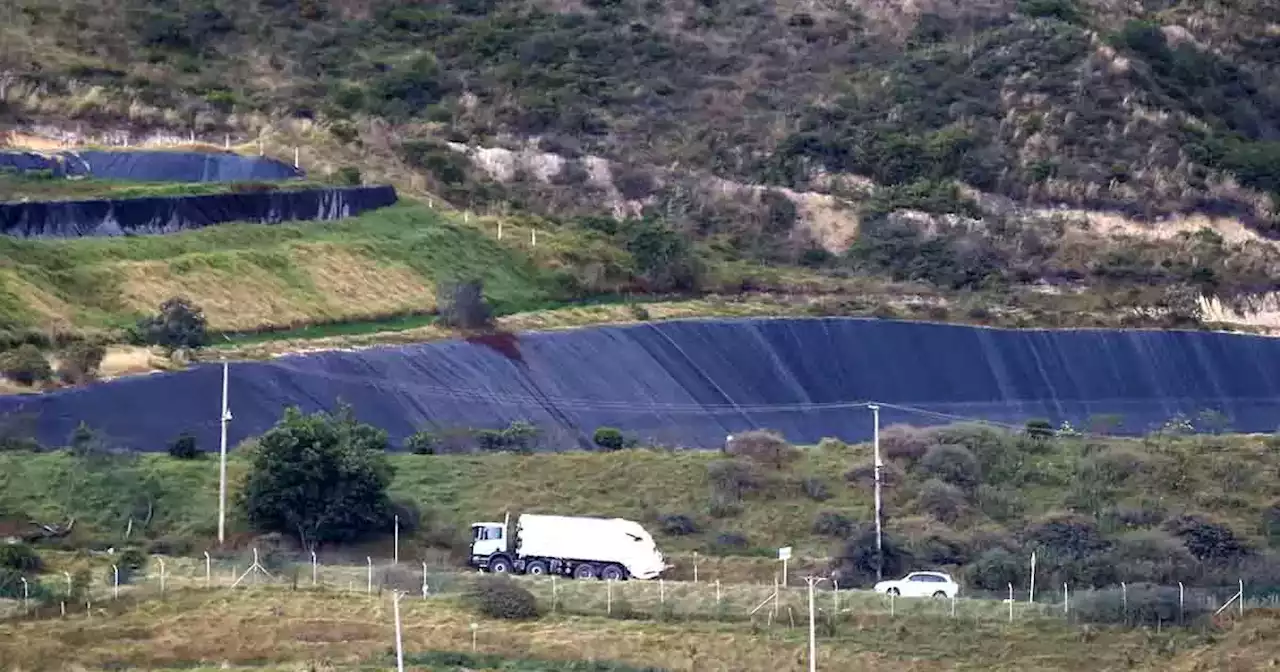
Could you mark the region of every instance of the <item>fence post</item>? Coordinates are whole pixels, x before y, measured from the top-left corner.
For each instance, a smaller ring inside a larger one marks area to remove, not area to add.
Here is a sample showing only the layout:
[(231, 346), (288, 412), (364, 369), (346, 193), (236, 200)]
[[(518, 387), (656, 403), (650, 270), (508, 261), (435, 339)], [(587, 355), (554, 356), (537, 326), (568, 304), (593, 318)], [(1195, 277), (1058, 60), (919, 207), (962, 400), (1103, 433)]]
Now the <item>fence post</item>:
[(29, 604), (29, 585), (28, 580), (23, 576), (19, 576), (20, 580), (23, 586), (23, 609), (24, 615), (28, 610)]
[(399, 532), (400, 528), (399, 521), (399, 515), (394, 515), (394, 530), (393, 565), (398, 567), (399, 553)]
[(1125, 582), (1121, 582), (1122, 594), (1122, 621), (1127, 625), (1127, 585)]
[(1014, 602), (1014, 593), (1012, 583), (1008, 583), (1008, 619), (1011, 624), (1013, 622)]
[(373, 569), (371, 557), (367, 555), (367, 593), (372, 593), (372, 583)]
[(1178, 583), (1179, 587), (1179, 624), (1182, 625), (1184, 621), (1184, 587), (1183, 582), (1179, 581)]
[(423, 574), (421, 592), (422, 590), (422, 597), (425, 599), (428, 595), (427, 570), (427, 564), (424, 560), (422, 563)]
[(839, 604), (838, 581), (833, 579), (832, 583), (833, 587), (833, 619), (838, 616), (839, 610)]
[(611, 580), (606, 581), (607, 593), (607, 614), (611, 616), (612, 610), (612, 593), (613, 581)]
[(204, 551), (206, 571), (205, 581), (207, 589), (212, 587), (211, 579), (212, 576), (211, 571), (211, 557), (208, 551)]
[(1069, 620), (1069, 593), (1068, 584), (1064, 581), (1063, 588), (1064, 605), (1063, 607), (1064, 615), (1064, 619)]
[(318, 561), (316, 552), (313, 550), (310, 551), (311, 558), (312, 580), (312, 585), (314, 586), (318, 585)]
[(404, 672), (404, 665), (401, 618), (400, 613), (400, 591), (393, 590), (392, 595), (395, 625), (395, 641), (398, 672)]
[(552, 612), (555, 613), (558, 608), (558, 585), (557, 576), (554, 574), (552, 574), (552, 587), (553, 595)]
[(716, 581), (716, 599), (717, 609), (720, 605), (721, 601), (721, 584), (718, 578)]
[(694, 558), (694, 562), (693, 569), (694, 567), (693, 579), (693, 583), (696, 584), (698, 583), (698, 554), (696, 551), (693, 554)]
[(159, 584), (160, 582), (160, 593), (163, 594), (165, 589), (165, 564), (163, 558), (156, 558), (160, 568)]
[(1242, 618), (1244, 615), (1244, 599), (1245, 601), (1243, 590), (1243, 580), (1239, 579), (1239, 614)]
[(118, 565), (113, 565), (113, 599), (117, 599), (119, 592), (119, 576)]
[(665, 586), (664, 579), (660, 578), (659, 582), (660, 592), (660, 605), (665, 605)]

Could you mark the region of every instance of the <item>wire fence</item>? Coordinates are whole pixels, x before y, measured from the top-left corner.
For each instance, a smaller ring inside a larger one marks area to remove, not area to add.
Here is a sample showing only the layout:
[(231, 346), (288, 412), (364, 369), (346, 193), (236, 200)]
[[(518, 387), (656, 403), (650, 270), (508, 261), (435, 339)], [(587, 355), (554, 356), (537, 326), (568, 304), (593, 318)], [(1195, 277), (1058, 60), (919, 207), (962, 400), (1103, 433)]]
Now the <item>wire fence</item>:
[[(14, 599), (0, 601), (0, 615), (11, 618), (107, 617), (122, 605), (162, 598), (177, 591), (259, 592), (320, 591), (349, 595), (353, 599), (383, 598), (395, 590), (409, 599), (445, 599), (461, 597), (473, 586), (478, 574), (440, 563), (379, 561), (369, 557), (364, 564), (324, 564), (320, 558), (283, 557), (255, 552), (234, 558), (197, 558), (151, 557), (140, 572), (121, 567), (119, 557), (100, 558), (91, 571), (51, 573), (4, 591)], [(815, 618), (832, 631), (842, 623), (898, 619), (949, 619), (972, 622), (1107, 623), (1136, 626), (1209, 625), (1213, 620), (1243, 616), (1248, 609), (1280, 606), (1275, 596), (1250, 597), (1242, 582), (1230, 587), (1124, 586), (1117, 589), (1073, 591), (1070, 586), (1038, 587), (1035, 596), (1012, 588), (1002, 593), (964, 591), (959, 597), (896, 597), (865, 590), (842, 589), (827, 578), (816, 581), (814, 598)], [(807, 627), (809, 593), (802, 580), (784, 586), (721, 582), (715, 579), (605, 582), (554, 577), (513, 577), (533, 593), (544, 613), (629, 619), (749, 622), (755, 627)]]

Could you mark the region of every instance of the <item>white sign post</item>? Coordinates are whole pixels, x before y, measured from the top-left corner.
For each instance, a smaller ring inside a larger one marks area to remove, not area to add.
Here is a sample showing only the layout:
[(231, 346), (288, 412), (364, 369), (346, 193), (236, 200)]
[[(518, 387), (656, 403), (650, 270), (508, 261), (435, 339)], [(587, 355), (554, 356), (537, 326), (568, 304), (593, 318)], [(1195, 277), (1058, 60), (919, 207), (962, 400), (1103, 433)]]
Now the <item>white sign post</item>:
[(787, 584), (788, 573), (787, 566), (788, 561), (792, 556), (792, 547), (781, 547), (778, 551), (778, 559), (782, 561), (783, 565), (782, 574), (782, 584), (784, 588)]

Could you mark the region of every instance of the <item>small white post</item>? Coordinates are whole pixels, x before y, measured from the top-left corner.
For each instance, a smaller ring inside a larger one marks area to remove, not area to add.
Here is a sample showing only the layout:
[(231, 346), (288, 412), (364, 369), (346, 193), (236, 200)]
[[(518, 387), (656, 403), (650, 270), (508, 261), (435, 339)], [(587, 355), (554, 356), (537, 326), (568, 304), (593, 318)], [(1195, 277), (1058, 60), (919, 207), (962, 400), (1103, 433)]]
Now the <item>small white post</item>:
[(500, 242), (503, 238), (503, 222), (500, 218), (497, 224), (497, 238)]
[(265, 155), (265, 148), (264, 141), (259, 137), (258, 143), (259, 155), (260, 157)]
[(373, 569), (371, 557), (367, 555), (367, 593), (372, 593), (372, 585)]
[(112, 565), (113, 569), (113, 599), (118, 598), (119, 590), (119, 569), (117, 565)]
[(1245, 601), (1243, 590), (1243, 580), (1239, 579), (1239, 614), (1242, 618), (1244, 615), (1244, 599)]
[(399, 517), (397, 514), (394, 518), (394, 536), (393, 565), (398, 567), (399, 551), (399, 532), (400, 528), (399, 523)]
[(156, 558), (160, 568), (159, 582), (160, 584), (160, 593), (163, 594), (165, 589), (165, 564), (163, 558)]
[(894, 594), (891, 593), (888, 595), (890, 604), (891, 617), (896, 617), (896, 599)]
[(698, 554), (695, 550), (694, 554), (693, 577), (693, 582), (694, 584), (698, 583)]
[(606, 581), (607, 591), (607, 614), (611, 616), (612, 610), (612, 593), (613, 581), (611, 580)]
[(424, 599), (428, 597), (428, 595), (427, 562), (426, 564), (425, 560), (422, 564), (423, 575), (422, 578), (422, 584), (421, 588), (422, 596)]
[(1013, 621), (1014, 595), (1012, 583), (1008, 583), (1008, 619), (1011, 624)]
[(1179, 587), (1179, 623), (1181, 624), (1183, 620), (1184, 616), (1184, 587), (1183, 582), (1179, 581), (1178, 583)]
[(473, 621), (470, 625), (472, 636), (472, 653), (476, 652), (477, 648), (477, 638), (478, 624)]
[(1069, 618), (1069, 594), (1068, 585), (1065, 581), (1063, 584), (1063, 597), (1064, 601), (1063, 606), (1064, 618)]
[(1127, 623), (1127, 586), (1125, 582), (1121, 582), (1122, 594), (1122, 617)]
[(196, 139), (196, 135), (194, 130), (190, 130), (189, 135), (190, 143), (194, 144)]
[(839, 604), (838, 581), (834, 580), (832, 581), (833, 587), (833, 619), (838, 616), (839, 610)]
[(294, 160), (294, 168), (300, 168), (300, 148), (295, 145)]
[(950, 599), (950, 615), (953, 620), (956, 616), (956, 611), (957, 597), (954, 593)]
[(224, 135), (224, 149), (229, 150), (231, 146), (229, 133)]
[(469, 210), (465, 211), (464, 212), (464, 223), (469, 223)]
[(536, 229), (531, 229), (531, 247), (536, 247), (537, 243), (537, 233)]
[(808, 632), (809, 638), (809, 672), (816, 672), (816, 639), (815, 616), (815, 606), (814, 587), (815, 583), (821, 579), (814, 577), (805, 577), (808, 588), (809, 624)]
[(318, 585), (318, 560), (316, 552), (313, 549), (310, 553), (311, 557), (312, 573), (312, 585), (314, 586)]
[(208, 551), (204, 551), (206, 570), (205, 583), (207, 588), (211, 587), (212, 576), (211, 569), (211, 557)]
[(721, 601), (721, 584), (719, 579), (717, 579), (715, 584), (716, 588), (716, 602), (718, 608)]
[(557, 576), (553, 573), (551, 577), (552, 581), (553, 599), (552, 609), (553, 613), (557, 610), (558, 606), (558, 587)]
[(397, 668), (398, 672), (404, 672), (404, 663), (402, 637), (402, 629), (400, 613), (400, 592), (397, 590), (392, 592), (394, 618), (395, 622), (395, 641), (397, 661)]
[(24, 577), (19, 577), (21, 582), (23, 586), (23, 609), (24, 613), (28, 610), (29, 594), (29, 587), (28, 580)]
[(782, 578), (781, 583), (784, 588), (788, 585), (788, 560), (784, 558), (782, 562)]
[(664, 581), (661, 577), (659, 581), (660, 593), (660, 605), (665, 605), (665, 585)]
[(61, 600), (60, 605), (60, 616), (65, 618), (66, 614), (66, 602)]
[(73, 592), (73, 582), (72, 577), (70, 573), (64, 571), (63, 574), (66, 580), (67, 586), (67, 595), (69, 599)]
[(1030, 579), (1028, 604), (1034, 604), (1035, 575), (1036, 565), (1036, 554), (1034, 550), (1031, 555), (1030, 570)]

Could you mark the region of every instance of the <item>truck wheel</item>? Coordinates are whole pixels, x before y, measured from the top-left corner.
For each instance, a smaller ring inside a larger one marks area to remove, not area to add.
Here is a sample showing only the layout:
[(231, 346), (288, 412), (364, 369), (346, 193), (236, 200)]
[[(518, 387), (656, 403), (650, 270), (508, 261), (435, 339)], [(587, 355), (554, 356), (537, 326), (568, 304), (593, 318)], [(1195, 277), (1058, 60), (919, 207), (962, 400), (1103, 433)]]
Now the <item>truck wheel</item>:
[(512, 568), (511, 563), (505, 556), (496, 556), (489, 559), (488, 566), (489, 572), (496, 574), (505, 574), (510, 573)]
[(626, 579), (626, 571), (621, 567), (614, 564), (606, 565), (601, 572), (601, 579), (608, 581), (620, 581)]
[(590, 579), (595, 577), (597, 573), (595, 566), (589, 563), (583, 563), (576, 566), (573, 572), (574, 579)]
[(548, 574), (548, 566), (546, 562), (537, 560), (528, 563), (525, 570), (526, 574), (533, 576), (540, 576)]

